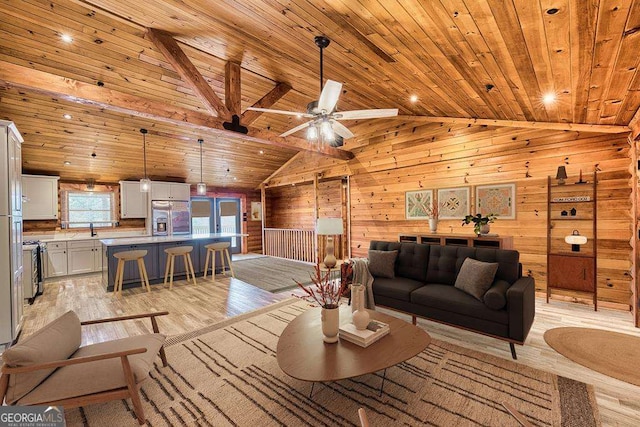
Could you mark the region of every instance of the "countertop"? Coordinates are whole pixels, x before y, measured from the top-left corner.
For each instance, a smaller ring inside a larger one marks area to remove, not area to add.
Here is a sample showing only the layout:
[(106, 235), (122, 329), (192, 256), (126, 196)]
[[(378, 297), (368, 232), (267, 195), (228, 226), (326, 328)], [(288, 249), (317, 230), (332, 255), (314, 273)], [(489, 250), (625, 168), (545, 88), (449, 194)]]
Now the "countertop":
[(35, 244), (31, 244), (29, 245), (23, 245), (23, 251), (31, 251), (37, 248), (39, 246)]
[(167, 236), (144, 236), (128, 238), (106, 239), (101, 239), (100, 242), (107, 247), (114, 246), (155, 243), (172, 242), (191, 240), (223, 238), (242, 237), (247, 236), (247, 234), (233, 233), (212, 233), (210, 234), (191, 234)]

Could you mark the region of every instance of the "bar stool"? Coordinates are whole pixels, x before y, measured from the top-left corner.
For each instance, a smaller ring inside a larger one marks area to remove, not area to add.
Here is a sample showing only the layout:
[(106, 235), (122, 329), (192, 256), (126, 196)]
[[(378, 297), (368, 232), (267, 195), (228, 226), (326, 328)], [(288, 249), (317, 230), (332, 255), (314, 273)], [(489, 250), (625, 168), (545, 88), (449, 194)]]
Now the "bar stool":
[(235, 278), (228, 249), (230, 246), (230, 242), (220, 242), (216, 243), (212, 243), (204, 246), (207, 250), (206, 259), (204, 267), (204, 278), (206, 278), (208, 270), (209, 262), (210, 257), (212, 261), (211, 265), (212, 275), (212, 279), (215, 283), (215, 275), (216, 253), (221, 252), (222, 271), (226, 276), (225, 254), (228, 261), (228, 267), (231, 272), (231, 276)]
[(196, 282), (194, 270), (190, 255), (193, 249), (193, 246), (177, 246), (175, 247), (165, 249), (165, 253), (167, 254), (167, 259), (165, 271), (164, 284), (166, 284), (170, 273), (170, 290), (173, 286), (173, 279), (175, 259), (176, 256), (183, 256), (186, 273), (186, 279), (188, 283), (190, 273), (194, 286)]
[(147, 250), (135, 250), (131, 251), (126, 251), (115, 253), (114, 257), (118, 259), (115, 282), (114, 283), (114, 294), (121, 295), (122, 293), (122, 289), (125, 265), (126, 261), (137, 261), (142, 287), (146, 288), (147, 292), (151, 292), (144, 260), (144, 258), (147, 254)]

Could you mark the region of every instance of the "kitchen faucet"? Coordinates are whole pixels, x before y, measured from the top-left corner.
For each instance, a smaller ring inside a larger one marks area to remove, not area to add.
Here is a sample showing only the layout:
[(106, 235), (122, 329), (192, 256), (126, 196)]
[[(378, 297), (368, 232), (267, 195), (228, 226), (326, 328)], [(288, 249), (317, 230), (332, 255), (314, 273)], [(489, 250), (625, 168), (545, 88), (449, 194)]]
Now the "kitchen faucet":
[(93, 237), (97, 236), (97, 232), (94, 231), (94, 228), (93, 223), (90, 223), (90, 229), (91, 237)]

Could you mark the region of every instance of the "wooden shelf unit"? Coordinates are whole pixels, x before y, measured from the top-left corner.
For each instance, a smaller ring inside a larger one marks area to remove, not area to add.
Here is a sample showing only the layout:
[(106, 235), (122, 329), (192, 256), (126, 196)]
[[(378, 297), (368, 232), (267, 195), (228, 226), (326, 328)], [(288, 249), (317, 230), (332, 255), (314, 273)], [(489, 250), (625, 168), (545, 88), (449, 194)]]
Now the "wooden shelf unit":
[(455, 234), (426, 233), (424, 234), (403, 234), (399, 235), (399, 242), (412, 242), (424, 244), (463, 246), (483, 248), (513, 249), (513, 240), (512, 236), (482, 236)]
[[(590, 294), (593, 299), (594, 310), (597, 310), (597, 173), (587, 177), (591, 181), (581, 182), (572, 182), (576, 177), (567, 178), (568, 183), (560, 185), (548, 177), (547, 220), (547, 281), (546, 300), (548, 304), (553, 289), (558, 289)], [(578, 230), (580, 234), (587, 237), (587, 243), (580, 246), (580, 252), (571, 251), (571, 245), (564, 241), (564, 236), (572, 234), (572, 230)], [(577, 210), (574, 215), (569, 214), (571, 209)], [(567, 213), (562, 216), (562, 210)]]

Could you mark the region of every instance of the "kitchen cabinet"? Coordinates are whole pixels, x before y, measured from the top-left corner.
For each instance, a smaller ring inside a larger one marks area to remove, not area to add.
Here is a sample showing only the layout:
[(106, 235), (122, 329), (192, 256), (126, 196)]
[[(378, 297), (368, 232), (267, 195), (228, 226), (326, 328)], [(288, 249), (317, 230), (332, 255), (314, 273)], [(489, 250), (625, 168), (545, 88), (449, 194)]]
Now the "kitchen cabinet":
[(67, 261), (67, 242), (49, 242), (47, 245), (46, 278), (64, 276), (68, 274)]
[(140, 183), (137, 181), (120, 181), (120, 208), (121, 218), (125, 219), (130, 218), (147, 218), (149, 209), (149, 204), (148, 193), (142, 192), (140, 190)]
[(94, 240), (88, 240), (86, 241), (73, 241), (67, 242), (68, 254), (68, 258), (67, 262), (68, 264), (67, 275), (77, 274), (88, 273), (95, 271)]
[(190, 184), (159, 182), (153, 181), (151, 185), (151, 194), (152, 200), (171, 200), (190, 201)]
[(23, 220), (49, 220), (58, 218), (58, 184), (59, 176), (22, 175), (23, 207)]

